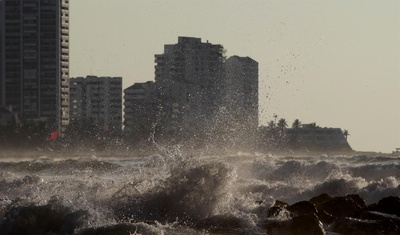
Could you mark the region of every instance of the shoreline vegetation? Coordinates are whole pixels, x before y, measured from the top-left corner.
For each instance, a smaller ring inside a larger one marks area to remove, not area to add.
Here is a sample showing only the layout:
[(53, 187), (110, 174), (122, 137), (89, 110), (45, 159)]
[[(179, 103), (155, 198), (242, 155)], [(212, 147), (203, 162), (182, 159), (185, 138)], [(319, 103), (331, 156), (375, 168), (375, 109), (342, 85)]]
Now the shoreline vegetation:
[(64, 147), (58, 148), (55, 146), (41, 148), (37, 147), (13, 149), (15, 148), (0, 148), (0, 158), (12, 158), (17, 160), (33, 158), (48, 157), (62, 158), (67, 157), (87, 157), (92, 156), (98, 158), (106, 157), (125, 158), (135, 157), (136, 158), (153, 156), (154, 155), (165, 155), (173, 157), (178, 157), (183, 155), (190, 156), (203, 156), (207, 155), (212, 156), (218, 156), (227, 155), (236, 156), (240, 155), (249, 156), (272, 156), (295, 157), (312, 157), (327, 156), (331, 157), (340, 156), (346, 156), (350, 157), (355, 156), (366, 156), (389, 157), (400, 157), (399, 154), (370, 151), (357, 151), (353, 150), (337, 151), (317, 151), (299, 150), (295, 151), (291, 150), (273, 151), (230, 151), (226, 150), (220, 151), (208, 149), (192, 149), (179, 146), (170, 146), (166, 147), (161, 145), (157, 146), (154, 144), (152, 148), (148, 148), (144, 149), (140, 148), (128, 148), (120, 146), (118, 147), (99, 150), (91, 148), (68, 148)]
[(310, 124), (302, 124), (297, 118), (289, 129), (285, 119), (281, 118), (279, 121), (270, 121), (267, 126), (261, 126), (256, 130), (248, 130), (242, 127), (224, 132), (209, 131), (205, 130), (201, 133), (180, 133), (158, 134), (156, 130), (151, 133), (126, 133), (121, 130), (104, 130), (94, 122), (90, 120), (76, 121), (70, 124), (60, 136), (49, 138), (54, 131), (46, 127), (45, 123), (31, 122), (24, 122), (20, 123), (12, 122), (4, 126), (0, 126), (0, 155), (16, 155), (20, 154), (37, 155), (78, 155), (82, 154), (111, 155), (117, 153), (121, 155), (129, 155), (133, 153), (139, 156), (148, 156), (154, 154), (165, 154), (182, 153), (192, 155), (200, 154), (215, 155), (221, 155), (254, 154), (254, 153), (292, 156), (293, 155), (353, 155), (357, 153), (350, 146), (347, 141), (348, 131), (337, 128), (321, 128), (314, 123)]
[[(148, 157), (154, 155), (163, 155), (168, 154), (166, 151), (156, 150), (155, 151), (131, 150), (120, 151), (116, 149), (112, 150), (99, 151), (91, 150), (86, 151), (78, 150), (71, 150), (65, 151), (65, 149), (61, 150), (39, 149), (24, 150), (0, 149), (0, 159), (13, 159), (18, 160), (44, 157), (45, 158), (62, 158), (66, 157), (71, 158), (89, 157), (90, 156), (98, 158), (127, 158)], [(341, 156), (363, 156), (386, 157), (400, 157), (399, 155), (388, 153), (368, 151), (349, 151), (347, 152), (270, 152), (266, 153), (256, 152), (253, 153), (239, 152), (228, 154), (233, 156), (242, 155), (266, 156), (299, 157), (315, 157), (326, 156), (330, 157)], [(182, 154), (186, 154), (192, 156), (203, 156), (201, 155), (219, 156), (215, 153), (199, 152), (193, 153), (182, 151)], [(179, 156), (175, 154), (171, 154), (174, 156)]]

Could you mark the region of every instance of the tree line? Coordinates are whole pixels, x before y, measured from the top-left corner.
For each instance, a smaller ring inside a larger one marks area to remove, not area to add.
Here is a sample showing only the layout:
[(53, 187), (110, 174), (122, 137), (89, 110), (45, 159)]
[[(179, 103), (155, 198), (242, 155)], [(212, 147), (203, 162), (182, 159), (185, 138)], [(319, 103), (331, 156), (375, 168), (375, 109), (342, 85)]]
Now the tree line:
[[(72, 120), (62, 135), (53, 140), (49, 141), (48, 138), (54, 130), (50, 130), (44, 122), (23, 121), (18, 124), (14, 121), (9, 122), (8, 124), (0, 127), (0, 149), (43, 149), (51, 148), (49, 149), (95, 150), (99, 151), (103, 150), (119, 148), (124, 149), (154, 149), (154, 133), (141, 133), (138, 139), (139, 133), (126, 135), (121, 129), (115, 129), (105, 130), (91, 118), (80, 120)], [(255, 144), (254, 149), (261, 152), (268, 151), (274, 151), (297, 150), (304, 148), (300, 140), (298, 132), (294, 131), (289, 135), (287, 130), (289, 125), (284, 117), (277, 120), (277, 116), (274, 116), (275, 120), (271, 120), (265, 125), (259, 127), (254, 142)], [(292, 130), (296, 130), (302, 128), (302, 124), (297, 118), (291, 125)], [(346, 129), (342, 132), (346, 139), (349, 133)], [(316, 125), (315, 128), (320, 128)]]
[[(258, 132), (258, 139), (259, 143), (258, 146), (261, 151), (285, 151), (290, 150), (294, 151), (303, 150), (324, 150), (320, 148), (322, 147), (315, 144), (307, 145), (301, 142), (301, 136), (300, 129), (304, 126), (298, 118), (294, 120), (291, 126), (291, 130), (289, 133), (287, 130), (289, 126), (285, 118), (280, 118), (277, 122), (277, 115), (274, 115), (275, 120), (269, 121), (266, 126), (260, 126)], [(346, 140), (349, 135), (348, 130), (343, 130), (342, 133)], [(347, 144), (341, 146), (337, 146), (338, 148), (349, 149), (350, 151), (351, 147)], [(318, 129), (322, 127), (316, 125), (309, 124), (312, 129)]]

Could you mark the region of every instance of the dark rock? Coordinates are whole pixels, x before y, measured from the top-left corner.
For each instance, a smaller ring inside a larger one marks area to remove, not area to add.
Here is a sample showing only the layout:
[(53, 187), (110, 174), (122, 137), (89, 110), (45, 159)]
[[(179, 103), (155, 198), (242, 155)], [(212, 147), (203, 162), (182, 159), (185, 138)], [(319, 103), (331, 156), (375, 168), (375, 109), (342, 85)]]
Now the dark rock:
[(267, 233), (267, 234), (272, 235), (291, 235), (290, 226), (291, 228), (291, 220), (284, 220), (270, 219), (266, 221), (265, 222), (263, 226), (263, 227)]
[(377, 203), (379, 204), (373, 204), (369, 206), (368, 205), (368, 210), (372, 211), (376, 211), (389, 214), (393, 214), (399, 216), (400, 216), (400, 198), (396, 196), (391, 196), (382, 199)]
[(319, 205), (333, 198), (329, 195), (324, 193), (325, 194), (322, 194), (318, 196), (314, 197), (309, 200), (310, 202), (318, 207), (318, 205)]
[(316, 205), (318, 211), (320, 212), (324, 212), (329, 215), (330, 215), (334, 218), (336, 218), (351, 217), (360, 213), (365, 207), (359, 200), (357, 196), (351, 195), (347, 195), (349, 196), (341, 197), (334, 197), (329, 200), (326, 201)]
[(301, 235), (305, 234), (310, 235), (324, 235), (325, 231), (322, 224), (315, 215), (299, 215), (301, 216), (294, 217), (292, 221), (291, 230), (291, 234), (296, 235)]
[(265, 221), (264, 228), (268, 234), (277, 235), (305, 235), (303, 234), (312, 235), (324, 235), (325, 231), (323, 227), (321, 222), (319, 221), (315, 215), (302, 215), (298, 216), (293, 218), (294, 219), (284, 220), (270, 219)]
[(319, 220), (325, 224), (332, 224), (330, 223), (334, 222), (335, 218), (330, 214), (324, 211), (318, 211), (317, 215), (319, 219)]
[(353, 194), (345, 196), (349, 198), (350, 198), (362, 208), (366, 208), (366, 204), (365, 200), (361, 198), (358, 194)]
[(289, 217), (291, 216), (289, 210), (288, 212), (287, 207), (290, 206), (286, 203), (278, 200), (273, 204), (275, 205), (268, 209), (268, 212), (267, 216), (270, 217)]
[(274, 206), (280, 206), (285, 207), (289, 206), (289, 204), (285, 202), (278, 200), (276, 200), (274, 204)]
[(305, 215), (310, 215), (317, 214), (317, 210), (315, 206), (315, 205), (308, 201), (301, 201), (292, 205), (287, 208), (294, 216)]
[(333, 223), (331, 225), (328, 229), (328, 231), (338, 233), (345, 235), (349, 234), (354, 235), (368, 235), (385, 234), (392, 235), (399, 234), (400, 232), (399, 228), (392, 220), (388, 219), (381, 221), (367, 220), (363, 220), (351, 218), (339, 218)]
[(352, 199), (361, 209), (362, 210), (355, 211), (352, 215), (353, 218), (360, 218), (360, 215), (365, 208), (366, 210), (367, 206), (365, 200), (361, 198), (358, 194), (350, 194), (352, 195), (348, 195), (345, 197)]
[(380, 212), (374, 211), (370, 211), (364, 210), (360, 217), (364, 220), (374, 221), (378, 223), (382, 226), (384, 226), (381, 228), (391, 229), (388, 231), (400, 231), (400, 217), (396, 215), (392, 214), (388, 214)]

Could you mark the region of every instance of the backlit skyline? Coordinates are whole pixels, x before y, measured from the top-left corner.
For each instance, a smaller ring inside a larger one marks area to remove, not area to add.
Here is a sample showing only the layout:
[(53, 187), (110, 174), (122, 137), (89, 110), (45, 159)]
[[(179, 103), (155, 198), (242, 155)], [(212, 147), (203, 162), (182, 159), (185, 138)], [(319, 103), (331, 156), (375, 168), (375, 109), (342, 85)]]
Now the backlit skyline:
[(316, 0), (304, 1), (145, 1), (120, 0), (112, 3), (104, 0), (70, 1), (70, 77), (91, 75), (104, 76), (122, 76), (125, 88), (137, 82), (154, 80), (154, 54), (163, 53), (164, 44), (175, 44), (179, 36), (199, 37), (214, 44), (222, 44), (227, 51), (227, 57), (234, 55), (247, 56), (259, 62), (260, 97), (260, 124), (266, 124), (276, 113), (279, 118), (285, 118), (290, 126), (295, 118), (304, 123), (316, 122), (323, 127), (339, 127), (350, 131), (349, 142), (354, 150), (390, 152), (400, 145), (400, 3), (396, 1), (320, 1)]

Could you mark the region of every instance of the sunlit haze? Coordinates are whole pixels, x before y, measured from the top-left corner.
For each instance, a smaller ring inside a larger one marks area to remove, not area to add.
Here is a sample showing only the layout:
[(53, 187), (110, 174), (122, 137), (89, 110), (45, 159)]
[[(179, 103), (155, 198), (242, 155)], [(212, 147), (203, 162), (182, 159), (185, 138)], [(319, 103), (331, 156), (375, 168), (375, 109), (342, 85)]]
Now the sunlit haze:
[(304, 123), (316, 122), (320, 127), (338, 127), (350, 131), (349, 142), (354, 150), (390, 152), (400, 145), (400, 0), (383, 0), (325, 1), (321, 0), (293, 1), (214, 1), (208, 0), (198, 1), (176, 0), (170, 1), (94, 0), (70, 1), (70, 76), (74, 77), (90, 75), (103, 76), (122, 76), (124, 89), (136, 82), (154, 81), (154, 55), (163, 53), (164, 44), (176, 44), (179, 36), (197, 37), (214, 44), (222, 44), (227, 51), (226, 56), (238, 55), (250, 57), (259, 62), (260, 102), (260, 125), (266, 124), (276, 114), (280, 118), (285, 118), (290, 126), (295, 118)]

